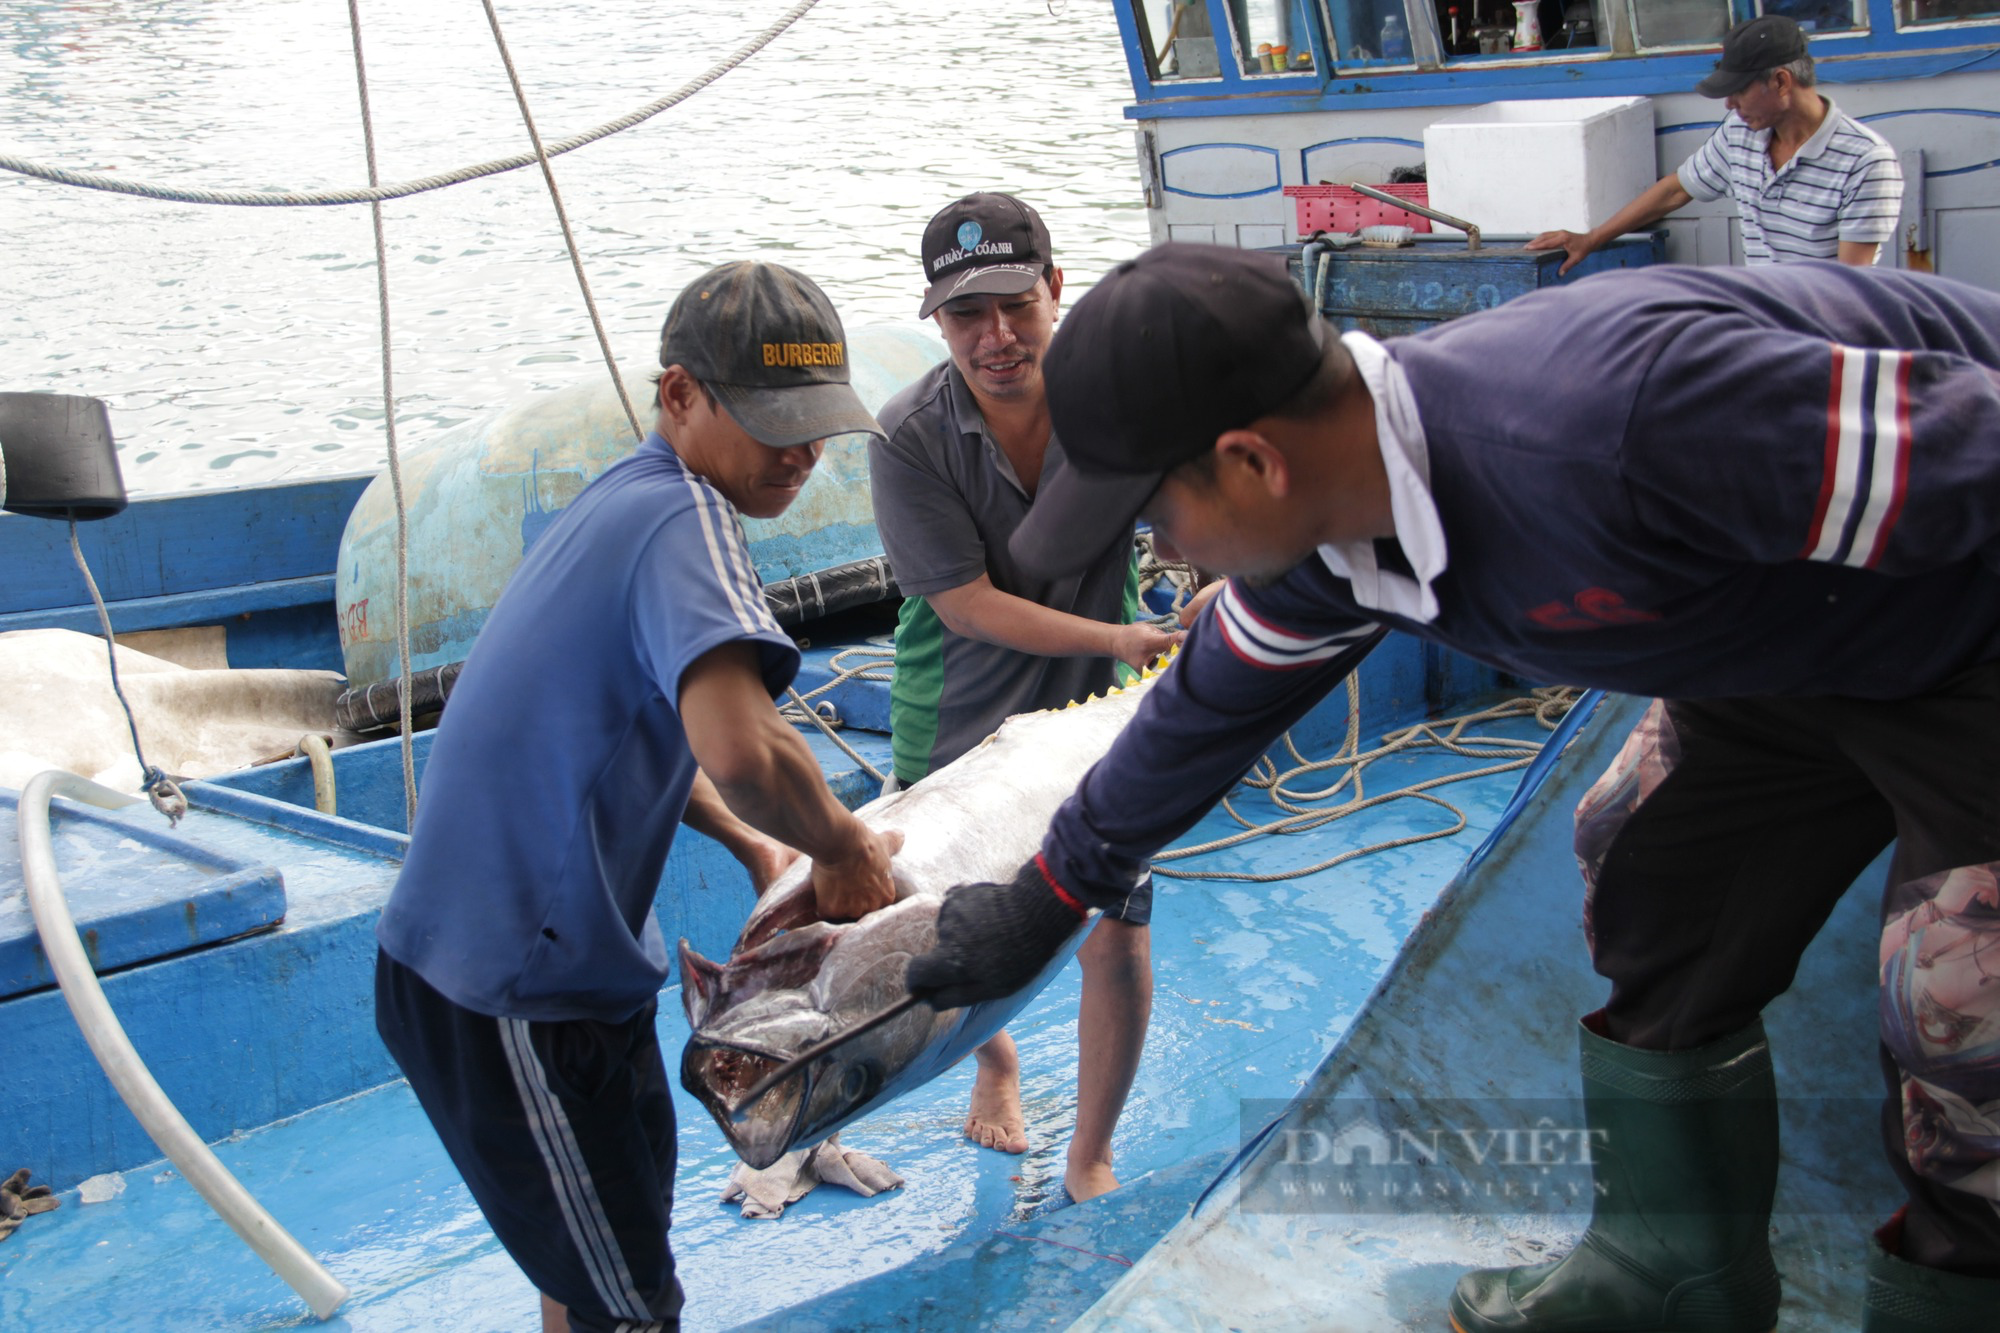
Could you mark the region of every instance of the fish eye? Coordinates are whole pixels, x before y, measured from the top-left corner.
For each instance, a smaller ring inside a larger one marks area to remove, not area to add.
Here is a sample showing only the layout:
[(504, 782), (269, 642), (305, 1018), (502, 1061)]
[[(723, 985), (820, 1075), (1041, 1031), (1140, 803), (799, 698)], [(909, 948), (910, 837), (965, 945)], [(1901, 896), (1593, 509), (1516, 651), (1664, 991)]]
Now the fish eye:
[(841, 1090), (842, 1099), (848, 1101), (860, 1101), (873, 1093), (880, 1085), (880, 1071), (876, 1063), (865, 1061), (848, 1066), (842, 1075)]

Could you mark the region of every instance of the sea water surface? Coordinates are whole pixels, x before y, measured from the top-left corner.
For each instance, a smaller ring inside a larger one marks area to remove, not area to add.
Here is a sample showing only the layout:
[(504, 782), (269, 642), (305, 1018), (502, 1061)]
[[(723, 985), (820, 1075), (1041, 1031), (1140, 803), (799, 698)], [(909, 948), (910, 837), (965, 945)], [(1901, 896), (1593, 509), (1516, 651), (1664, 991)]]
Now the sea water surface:
[[(614, 351), (627, 372), (655, 367), (659, 324), (678, 289), (715, 262), (757, 256), (797, 266), (823, 284), (850, 325), (913, 321), (921, 285), (917, 252), (924, 221), (948, 200), (975, 189), (1007, 189), (1036, 204), (1049, 225), (1072, 302), (1099, 272), (1147, 243), (1130, 127), (1120, 113), (1132, 90), (1107, 0), (825, 0), (747, 64), (643, 125), (556, 159), (554, 169)], [(108, 401), (129, 490), (154, 494), (379, 468), (385, 439), (373, 237), (368, 206), (277, 209), (186, 205), (76, 189), (0, 172), (0, 388), (92, 395)], [(0, 151), (30, 160), (177, 186), (298, 191), (368, 183), (346, 0), (19, 0), (0, 8)], [(399, 444), (408, 447), (476, 414), (605, 373), (542, 177), (535, 167), (385, 204)], [(790, 8), (788, 0), (495, 0), (542, 138), (563, 139), (640, 107), (695, 77)], [(380, 179), (397, 182), (528, 150), (521, 119), (479, 0), (360, 0)]]

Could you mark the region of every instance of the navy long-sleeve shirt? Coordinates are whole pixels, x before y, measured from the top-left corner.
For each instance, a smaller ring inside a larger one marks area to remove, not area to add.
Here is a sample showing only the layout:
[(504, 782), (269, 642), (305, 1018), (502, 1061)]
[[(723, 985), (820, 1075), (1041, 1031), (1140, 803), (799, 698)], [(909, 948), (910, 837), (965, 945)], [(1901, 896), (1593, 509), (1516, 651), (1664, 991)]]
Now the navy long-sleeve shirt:
[(1808, 263), (1753, 271), (1670, 267), (1606, 274), (1383, 345), (1348, 335), (1372, 394), (1396, 506), (1396, 541), (1325, 549), (1266, 588), (1231, 585), (1200, 621), (1125, 733), (1056, 816), (1044, 848), (1052, 872), (1087, 900), (1108, 900), (1130, 883), (1140, 861), (1192, 826), (1280, 733), (1334, 688), (1390, 627), (1526, 677), (1670, 698), (1837, 694), (1889, 700), (1919, 694), (2000, 653), (2000, 295), (1937, 279)]

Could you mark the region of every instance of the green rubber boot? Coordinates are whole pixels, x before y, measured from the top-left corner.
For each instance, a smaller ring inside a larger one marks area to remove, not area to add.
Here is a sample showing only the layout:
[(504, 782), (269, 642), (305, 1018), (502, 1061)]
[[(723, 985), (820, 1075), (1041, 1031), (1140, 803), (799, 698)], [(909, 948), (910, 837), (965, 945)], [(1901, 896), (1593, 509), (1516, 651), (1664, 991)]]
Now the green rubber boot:
[(1989, 1333), (2000, 1324), (2000, 1279), (1978, 1278), (1915, 1265), (1886, 1252), (1879, 1244), (1871, 1245), (1862, 1333)]
[(1767, 1242), (1778, 1161), (1777, 1115), (1771, 1062), (1761, 1022), (1756, 1023), (1707, 1047), (1685, 1052), (1646, 1052), (1612, 1042), (1580, 1026), (1585, 1117), (1594, 1137), (1593, 1168), (1598, 1191), (1589, 1228), (1569, 1256), (1549, 1264), (1470, 1272), (1460, 1279), (1448, 1308), (1457, 1333), (1766, 1333), (1775, 1326), (1781, 1285)]

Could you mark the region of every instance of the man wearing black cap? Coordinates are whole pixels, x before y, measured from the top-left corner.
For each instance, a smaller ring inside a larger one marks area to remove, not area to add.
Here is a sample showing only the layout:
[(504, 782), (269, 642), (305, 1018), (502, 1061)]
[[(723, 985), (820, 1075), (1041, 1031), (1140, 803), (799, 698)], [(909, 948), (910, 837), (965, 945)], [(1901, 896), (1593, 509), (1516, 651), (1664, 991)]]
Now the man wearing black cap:
[[(1112, 687), (1122, 666), (1139, 668), (1167, 649), (1176, 637), (1136, 620), (1138, 594), (1130, 525), (1084, 555), (1077, 569), (1049, 578), (1028, 573), (1008, 545), (1039, 489), (1064, 468), (1062, 448), (1051, 429), (1041, 372), (1063, 285), (1046, 228), (1035, 210), (1010, 195), (979, 192), (944, 207), (926, 227), (921, 252), (927, 286), (918, 315), (936, 319), (951, 355), (883, 407), (883, 437), (871, 443), (870, 461), (876, 523), (905, 601), (897, 633), (891, 721), (896, 780), (908, 786), (972, 749), (1015, 714), (1062, 706)], [(1122, 899), (1083, 946), (1078, 1117), (1069, 1152), (1065, 1187), (1078, 1202), (1116, 1187), (1110, 1139), (1137, 1067), (1150, 1011), (1149, 880)], [(1017, 1153), (1027, 1150), (1014, 1042), (1003, 1032), (976, 1053), (978, 1072), (965, 1134), (984, 1146)]]
[(1561, 273), (1618, 236), (1644, 228), (1693, 201), (1712, 201), (1731, 194), (1738, 205), (1745, 262), (1754, 265), (1827, 258), (1855, 266), (1872, 266), (1897, 224), (1904, 182), (1893, 147), (1815, 90), (1814, 64), (1802, 29), (1789, 17), (1766, 15), (1740, 24), (1727, 34), (1717, 68), (1696, 87), (1703, 96), (1725, 100), (1729, 114), (1701, 149), (1605, 223), (1585, 234), (1559, 230), (1541, 233), (1526, 248), (1567, 250)]
[(668, 1243), (675, 1155), (674, 1113), (655, 1033), (656, 998), (669, 964), (651, 905), (679, 824), (716, 836), (745, 866), (759, 892), (800, 850), (812, 856), (819, 911), (830, 920), (856, 917), (894, 901), (888, 867), (901, 835), (876, 835), (831, 797), (813, 754), (771, 704), (798, 671), (799, 651), (766, 610), (738, 517), (782, 514), (809, 479), (829, 435), (879, 430), (850, 387), (843, 330), (830, 302), (808, 278), (774, 264), (736, 262), (706, 272), (676, 299), (663, 330), (655, 432), (580, 493), (534, 543), (482, 628), (435, 736), (407, 859), (378, 925), (377, 1027), (500, 1241), (542, 1294), (545, 1329), (676, 1329), (682, 1300)]
[[(1530, 679), (1560, 680), (1662, 699), (1627, 744), (1630, 795), (1578, 812), (1591, 950), (1611, 995), (1578, 1029), (1588, 1123), (1615, 1152), (1617, 1196), (1563, 1261), (1466, 1275), (1449, 1307), (1458, 1330), (1768, 1330), (1781, 1294), (1767, 1239), (1778, 1157), (1775, 1083), (1761, 1019), (1840, 894), (1893, 839), (1880, 970), (1886, 1149), (1908, 1198), (1869, 1256), (1868, 1333), (1991, 1327), (2000, 1294), (2000, 1014), (1990, 940), (2000, 933), (2000, 816), (1990, 775), (2000, 747), (2000, 295), (1942, 280), (1817, 263), (1764, 272), (1665, 267), (1593, 277), (1389, 343), (1330, 332), (1272, 255), (1169, 244), (1118, 267), (1079, 304), (1053, 342), (1046, 369), (1052, 416), (1071, 444), (1072, 472), (1045, 488), (1014, 544), (1039, 569), (1060, 570), (1143, 511), (1164, 546), (1233, 577), (1117, 742), (1058, 813), (1039, 857), (1010, 883), (953, 889), (940, 914), (938, 948), (910, 965), (911, 990), (947, 1006), (1007, 993), (1035, 974), (1078, 919), (1214, 804), (1282, 730), (1321, 700), (1392, 627)], [(1522, 373), (1497, 383), (1486, 369), (1503, 361)]]

